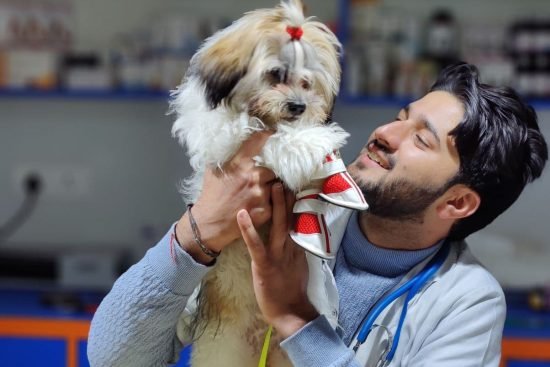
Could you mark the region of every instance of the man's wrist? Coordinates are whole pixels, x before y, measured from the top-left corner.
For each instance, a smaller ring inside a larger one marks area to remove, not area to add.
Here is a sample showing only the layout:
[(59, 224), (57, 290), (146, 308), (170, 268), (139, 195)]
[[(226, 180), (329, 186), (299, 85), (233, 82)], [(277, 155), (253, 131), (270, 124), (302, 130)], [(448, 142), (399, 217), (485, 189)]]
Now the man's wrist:
[(308, 307), (296, 313), (281, 316), (273, 320), (272, 323), (273, 326), (281, 336), (285, 339), (289, 337), (297, 332), (310, 322), (316, 319), (319, 315), (318, 311), (311, 305), (308, 305)]
[[(197, 262), (206, 265), (210, 265), (215, 261), (215, 257), (210, 256), (202, 250), (200, 246), (196, 242), (193, 236), (193, 233), (187, 212), (185, 213), (178, 222), (175, 227), (175, 233), (176, 239), (181, 248), (185, 251)], [(201, 240), (204, 244), (217, 243), (222, 242), (221, 237), (214, 235), (212, 231), (208, 230), (205, 226), (205, 230), (201, 229)], [(213, 251), (219, 251), (211, 249)]]

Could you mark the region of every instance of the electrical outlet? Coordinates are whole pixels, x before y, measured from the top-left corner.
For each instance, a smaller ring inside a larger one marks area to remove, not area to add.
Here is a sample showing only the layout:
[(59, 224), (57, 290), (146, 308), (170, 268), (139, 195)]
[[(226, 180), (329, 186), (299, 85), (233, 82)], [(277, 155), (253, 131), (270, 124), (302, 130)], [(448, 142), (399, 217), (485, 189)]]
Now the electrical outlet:
[(45, 198), (57, 199), (76, 200), (80, 199), (89, 195), (91, 187), (91, 172), (89, 168), (64, 165), (35, 165), (29, 164), (27, 165), (21, 165), (15, 168), (13, 172), (13, 181), (14, 189), (18, 192), (24, 192), (24, 182), (27, 176), (32, 173), (36, 174), (41, 178), (43, 186), (41, 196)]

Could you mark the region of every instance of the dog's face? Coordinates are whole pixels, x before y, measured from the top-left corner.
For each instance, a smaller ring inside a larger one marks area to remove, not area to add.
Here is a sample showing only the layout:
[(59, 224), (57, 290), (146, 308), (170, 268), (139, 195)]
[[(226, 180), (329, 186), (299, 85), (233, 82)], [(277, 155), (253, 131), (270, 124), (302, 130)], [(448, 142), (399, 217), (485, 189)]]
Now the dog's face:
[(212, 36), (192, 59), (188, 77), (198, 77), (204, 86), (210, 107), (215, 108), (222, 103), (236, 112), (247, 112), (270, 127), (281, 121), (291, 122), (298, 119), (319, 123), (326, 121), (330, 116), (335, 97), (338, 92), (340, 77), (339, 53), (341, 46), (333, 33), (322, 23), (304, 19), (301, 3), (297, 0), (290, 0), (273, 9), (266, 9), (250, 12), (226, 29)]
[(251, 59), (248, 71), (236, 85), (229, 97), (231, 104), (241, 108), (246, 107), (250, 115), (257, 117), (266, 124), (272, 126), (280, 121), (293, 121), (299, 118), (309, 121), (324, 122), (332, 106), (334, 96), (332, 88), (327, 87), (326, 71), (318, 60), (318, 56), (313, 46), (305, 40), (290, 40), (286, 32), (281, 35), (275, 34), (270, 38), (264, 40), (255, 51)]

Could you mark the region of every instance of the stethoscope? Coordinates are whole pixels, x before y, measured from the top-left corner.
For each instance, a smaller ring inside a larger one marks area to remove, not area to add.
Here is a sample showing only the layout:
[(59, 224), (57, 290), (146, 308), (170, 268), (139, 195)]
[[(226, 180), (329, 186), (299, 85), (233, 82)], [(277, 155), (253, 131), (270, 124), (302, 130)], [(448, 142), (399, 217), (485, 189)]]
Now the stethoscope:
[[(441, 267), (449, 253), (450, 246), (448, 243), (444, 243), (437, 253), (426, 265), (422, 270), (411, 279), (382, 299), (375, 307), (363, 324), (358, 334), (356, 343), (353, 349), (356, 353), (360, 345), (364, 343), (372, 330), (376, 327), (382, 327), (389, 335), (388, 345), (392, 346), (384, 352), (381, 357), (381, 361), (383, 360), (382, 366), (387, 366), (393, 358), (398, 345), (402, 327), (406, 316), (409, 302), (423, 287), (434, 275)], [(394, 301), (406, 293), (407, 295), (401, 313), (396, 331), (393, 337), (389, 329), (382, 325), (375, 325), (374, 323), (377, 318), (383, 311), (387, 307)]]

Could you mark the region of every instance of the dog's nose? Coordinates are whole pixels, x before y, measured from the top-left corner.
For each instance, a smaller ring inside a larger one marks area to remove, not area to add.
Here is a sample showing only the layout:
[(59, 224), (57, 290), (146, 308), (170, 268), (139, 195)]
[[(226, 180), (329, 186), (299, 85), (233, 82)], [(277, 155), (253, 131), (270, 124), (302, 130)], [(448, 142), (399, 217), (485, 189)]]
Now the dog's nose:
[(294, 116), (298, 116), (302, 114), (305, 110), (306, 109), (306, 105), (303, 103), (299, 103), (289, 102), (288, 105), (288, 111)]

